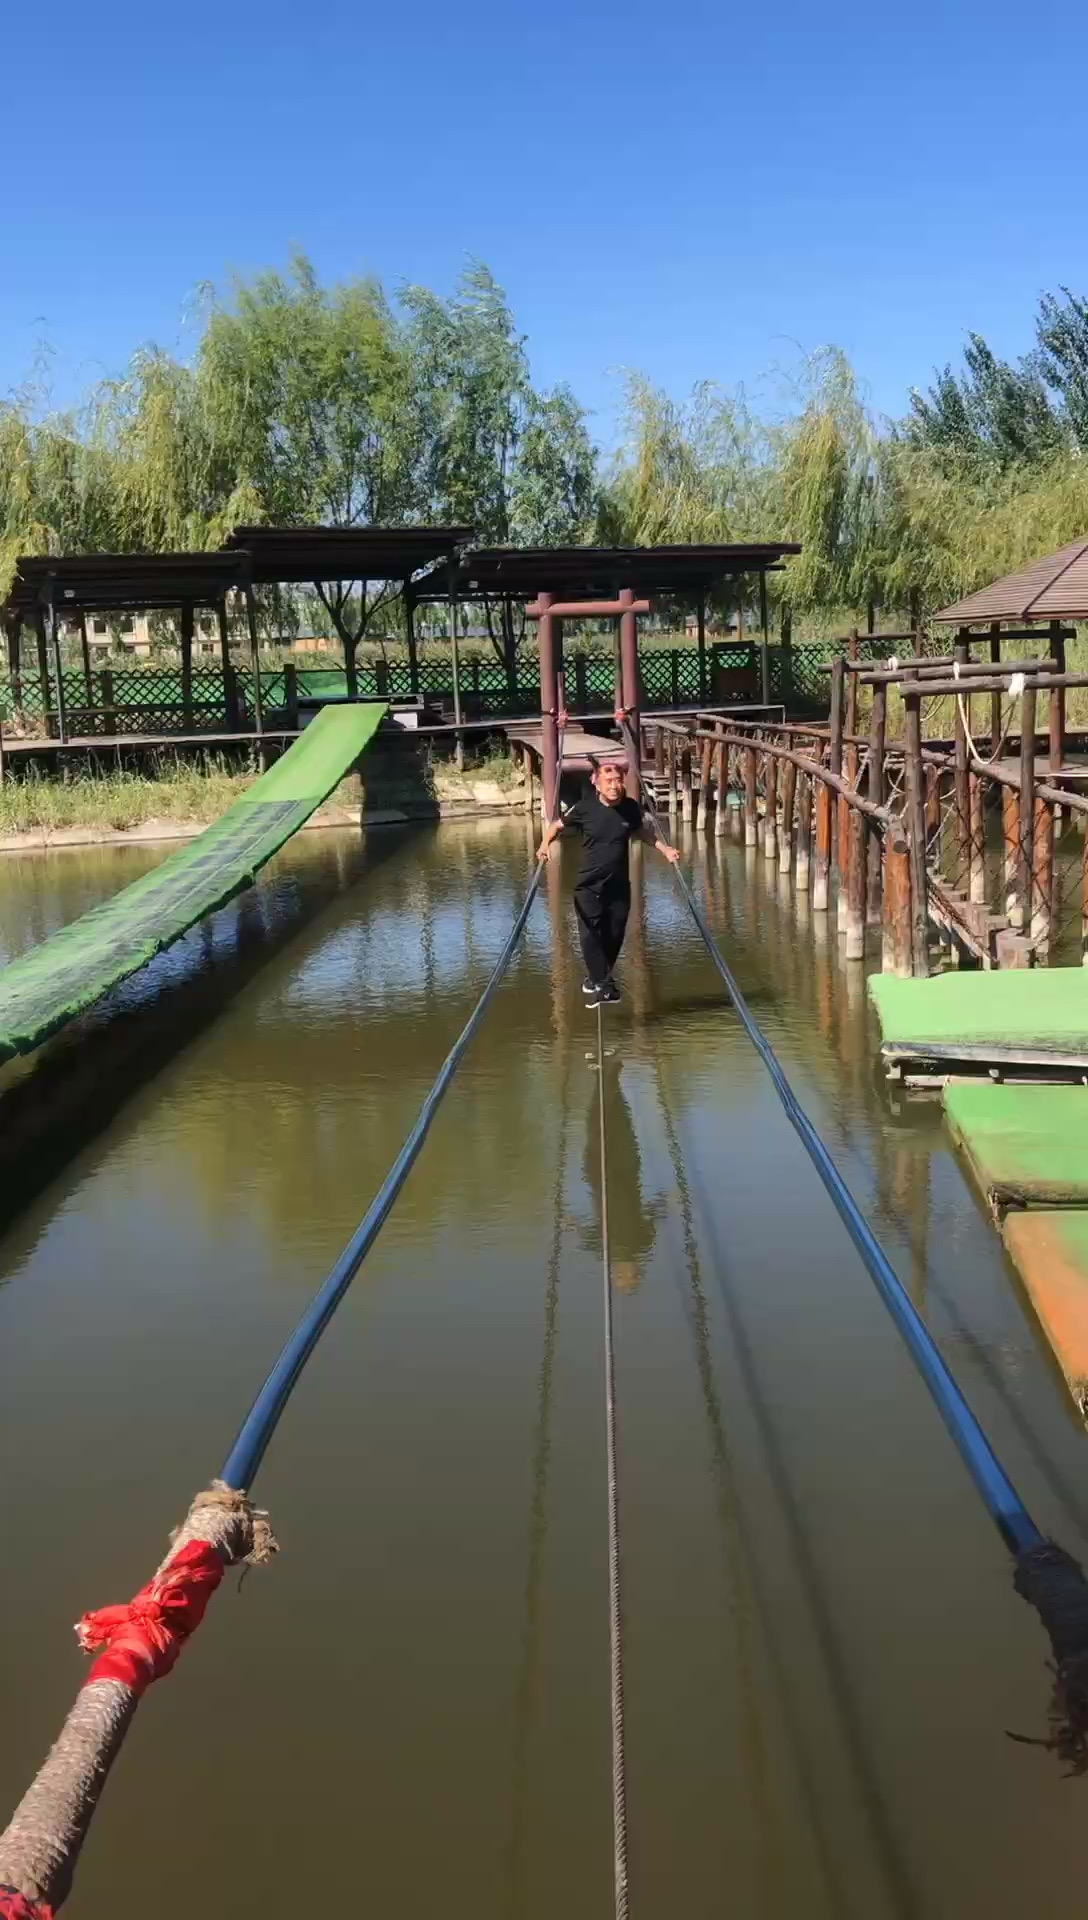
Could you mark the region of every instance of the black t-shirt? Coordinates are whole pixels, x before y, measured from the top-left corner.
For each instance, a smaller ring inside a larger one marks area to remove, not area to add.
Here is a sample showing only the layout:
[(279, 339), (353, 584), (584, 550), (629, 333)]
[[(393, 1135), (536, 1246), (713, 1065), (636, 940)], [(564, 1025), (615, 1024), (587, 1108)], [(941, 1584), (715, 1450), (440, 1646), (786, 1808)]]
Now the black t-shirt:
[(640, 831), (644, 812), (639, 801), (625, 796), (613, 806), (602, 802), (594, 788), (589, 793), (564, 815), (564, 826), (577, 830), (582, 838), (582, 856), (576, 884), (581, 887), (597, 887), (608, 884), (628, 885), (628, 846), (630, 839)]

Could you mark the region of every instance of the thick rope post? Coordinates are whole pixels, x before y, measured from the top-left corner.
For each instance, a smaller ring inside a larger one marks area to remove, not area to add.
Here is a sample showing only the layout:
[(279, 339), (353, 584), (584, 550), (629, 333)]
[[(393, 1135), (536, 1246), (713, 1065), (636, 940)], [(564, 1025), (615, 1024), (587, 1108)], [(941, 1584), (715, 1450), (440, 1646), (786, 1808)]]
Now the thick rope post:
[[(1048, 1736), (1036, 1742), (1064, 1759), (1075, 1773), (1088, 1772), (1088, 1580), (1078, 1562), (1056, 1543), (1047, 1540), (1027, 1510), (908, 1293), (830, 1155), (826, 1145), (802, 1107), (774, 1051), (755, 1020), (682, 872), (673, 864), (672, 873), (741, 1024), (764, 1065), (782, 1105), (897, 1328), (992, 1519), (1015, 1563), (1015, 1589), (1034, 1607), (1052, 1645), (1055, 1680)], [(668, 837), (644, 782), (642, 801), (660, 839)]]
[(109, 1773), (146, 1687), (170, 1671), (229, 1566), (265, 1563), (276, 1549), (266, 1516), (254, 1510), (244, 1495), (217, 1482), (196, 1498), (152, 1580), (130, 1602), (85, 1615), (75, 1628), (82, 1648), (98, 1655), (49, 1755), (0, 1839), (0, 1915), (3, 1920), (50, 1920), (68, 1894), (82, 1843)]

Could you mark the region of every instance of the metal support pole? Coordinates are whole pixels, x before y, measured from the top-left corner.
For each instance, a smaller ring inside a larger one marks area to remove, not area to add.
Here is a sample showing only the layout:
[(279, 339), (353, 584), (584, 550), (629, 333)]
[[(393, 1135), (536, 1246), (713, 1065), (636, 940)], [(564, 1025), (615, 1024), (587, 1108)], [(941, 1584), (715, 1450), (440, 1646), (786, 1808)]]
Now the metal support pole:
[(411, 579), (405, 579), (403, 586), (403, 596), (409, 669), (410, 694), (415, 699), (419, 693), (419, 671), (418, 652), (414, 621), (414, 603), (411, 593)]
[(260, 668), (258, 632), (255, 599), (252, 584), (247, 581), (244, 588), (251, 661), (254, 680), (254, 715), (262, 762), (264, 750), (263, 741), (264, 723)]
[[(618, 597), (625, 609), (619, 616), (621, 678), (621, 703), (634, 745), (630, 752), (639, 752), (641, 736), (637, 615), (627, 609), (636, 597), (630, 587), (620, 590)], [(637, 799), (640, 793), (640, 768), (636, 765), (628, 768), (626, 784), (628, 796)]]
[(63, 744), (67, 741), (67, 729), (60, 633), (53, 592), (53, 583), (51, 578), (47, 588), (47, 625), (56, 683), (56, 709), (59, 741)]
[(771, 697), (769, 652), (769, 631), (768, 602), (765, 571), (761, 570), (759, 577), (761, 632), (760, 651), (761, 699), (763, 706), (769, 705)]
[[(462, 720), (458, 634), (458, 604), (456, 590), (456, 568), (452, 565), (449, 572), (449, 633), (451, 645), (451, 658), (455, 732), (455, 765), (458, 771), (462, 771), (464, 766), (464, 737), (461, 730)], [(545, 746), (543, 792), (546, 797), (553, 791), (555, 759), (554, 752), (549, 764)], [(542, 670), (542, 705), (544, 697), (543, 674)]]
[(556, 664), (555, 621), (547, 609), (554, 601), (554, 594), (539, 593), (538, 603), (542, 610), (537, 621), (540, 670), (540, 689), (542, 724), (542, 804), (546, 807), (553, 792), (557, 792), (558, 739), (557, 726), (558, 692)]

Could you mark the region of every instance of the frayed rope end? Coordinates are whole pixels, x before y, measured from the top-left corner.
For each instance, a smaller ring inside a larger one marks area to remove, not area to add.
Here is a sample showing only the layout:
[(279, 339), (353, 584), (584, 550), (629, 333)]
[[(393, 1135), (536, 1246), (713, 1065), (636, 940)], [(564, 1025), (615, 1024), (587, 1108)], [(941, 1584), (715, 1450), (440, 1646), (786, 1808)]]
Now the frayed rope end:
[(1039, 1746), (1056, 1754), (1072, 1776), (1088, 1773), (1088, 1580), (1078, 1562), (1055, 1542), (1044, 1542), (1018, 1556), (1014, 1578), (1015, 1590), (1035, 1608), (1051, 1642), (1053, 1686), (1048, 1716), (1049, 1730), (1045, 1736), (1009, 1735), (1020, 1743)]

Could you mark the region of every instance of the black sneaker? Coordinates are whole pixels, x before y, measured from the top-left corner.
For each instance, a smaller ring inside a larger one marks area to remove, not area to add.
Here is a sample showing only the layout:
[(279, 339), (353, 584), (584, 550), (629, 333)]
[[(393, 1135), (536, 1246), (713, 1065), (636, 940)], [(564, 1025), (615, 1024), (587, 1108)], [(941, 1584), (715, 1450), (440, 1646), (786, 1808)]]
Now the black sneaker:
[(588, 999), (592, 998), (594, 1000), (600, 996), (601, 989), (597, 984), (587, 977), (582, 984), (582, 993)]
[(603, 1002), (611, 1004), (620, 1002), (623, 995), (614, 980), (609, 979), (604, 985), (600, 992), (600, 997)]

